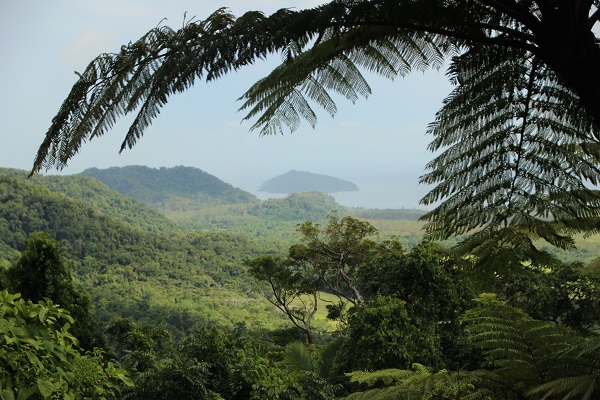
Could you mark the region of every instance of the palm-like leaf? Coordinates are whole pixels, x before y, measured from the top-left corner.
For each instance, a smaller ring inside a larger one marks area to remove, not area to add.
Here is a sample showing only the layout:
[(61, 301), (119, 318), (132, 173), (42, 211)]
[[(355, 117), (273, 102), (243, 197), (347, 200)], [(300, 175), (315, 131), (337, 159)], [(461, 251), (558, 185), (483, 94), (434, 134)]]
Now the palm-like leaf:
[(284, 359), (289, 367), (294, 371), (309, 372), (318, 372), (318, 362), (308, 346), (301, 342), (292, 342), (285, 346)]
[(412, 399), (443, 399), (458, 398), (466, 400), (490, 400), (490, 391), (480, 385), (484, 380), (480, 372), (456, 371), (452, 372), (442, 371), (435, 373), (431, 373), (424, 367), (418, 364), (413, 364), (413, 370), (402, 370), (392, 369), (369, 372), (357, 371), (349, 374), (351, 381), (373, 386), (383, 383), (387, 387), (370, 389), (363, 392), (356, 392), (344, 398), (344, 400), (360, 400), (364, 399), (377, 400)]
[(361, 73), (360, 68), (391, 78), (405, 75), (413, 69), (421, 70), (433, 67), (440, 67), (445, 56), (452, 48), (449, 41), (434, 35), (412, 32), (399, 35), (397, 29), (379, 27), (356, 29), (343, 35), (327, 32), (320, 41), (308, 50), (286, 59), (285, 63), (254, 85), (240, 98), (245, 101), (241, 109), (250, 109), (245, 118), (249, 119), (260, 115), (253, 128), (261, 128), (261, 134), (281, 133), (286, 126), (293, 131), (298, 127), (302, 118), (308, 121), (313, 128), (317, 121), (316, 114), (307, 101), (311, 99), (333, 116), (337, 109), (329, 93), (334, 92), (353, 102), (360, 97), (367, 97), (371, 92), (369, 85)]
[[(137, 114), (124, 139), (121, 150), (134, 145), (172, 95), (188, 90), (197, 79), (204, 78), (208, 80), (216, 79), (228, 71), (245, 65), (266, 54), (285, 47), (289, 42), (312, 36), (310, 31), (292, 31), (283, 28), (290, 20), (299, 18), (297, 14), (287, 10), (282, 10), (268, 18), (257, 12), (250, 12), (237, 20), (224, 9), (220, 9), (203, 21), (189, 23), (177, 32), (167, 27), (157, 27), (135, 42), (123, 47), (118, 54), (102, 54), (90, 63), (74, 86), (55, 117), (35, 160), (34, 170), (56, 166), (61, 169), (79, 149), (82, 143), (103, 134), (112, 127), (118, 118), (137, 111)], [(302, 15), (312, 15), (312, 10), (306, 10)]]
[[(540, 385), (528, 392), (530, 394), (538, 394), (542, 395), (542, 399), (549, 399), (553, 398), (590, 400), (596, 398), (600, 395), (600, 336), (596, 335), (589, 339), (575, 344), (556, 354), (557, 363), (565, 367), (565, 376)], [(568, 370), (573, 364), (577, 364), (576, 370)]]
[[(598, 140), (594, 134), (591, 120), (577, 108), (577, 97), (554, 80), (551, 73), (533, 57), (529, 57), (521, 51), (498, 49), (493, 51), (474, 48), (469, 52), (455, 59), (451, 68), (452, 78), (461, 83), (452, 93), (429, 130), (435, 137), (430, 146), (433, 151), (447, 148), (428, 165), (429, 173), (422, 177), (422, 182), (438, 185), (421, 200), (427, 205), (444, 200), (423, 218), (429, 219), (427, 230), (432, 239), (444, 239), (454, 234), (478, 231), (458, 249), (478, 251), (480, 256), (490, 252), (489, 245), (513, 247), (520, 257), (530, 258), (536, 249), (528, 238), (542, 238), (555, 246), (567, 249), (573, 245), (572, 239), (560, 232), (568, 225), (570, 232), (590, 229), (590, 223), (600, 216), (600, 197), (587, 186), (600, 183)], [(566, 115), (565, 109), (573, 110)]]
[(514, 393), (519, 393), (522, 397), (525, 393), (542, 394), (549, 398), (561, 392), (565, 399), (584, 398), (577, 396), (587, 393), (598, 393), (598, 351), (600, 347), (598, 337), (588, 340), (578, 337), (568, 329), (532, 319), (521, 311), (496, 300), (493, 295), (485, 295), (478, 298), (483, 307), (467, 312), (466, 319), (469, 330), (475, 343), (483, 349), (496, 369), (492, 373), (482, 372), (482, 376), (491, 387), (507, 388)]

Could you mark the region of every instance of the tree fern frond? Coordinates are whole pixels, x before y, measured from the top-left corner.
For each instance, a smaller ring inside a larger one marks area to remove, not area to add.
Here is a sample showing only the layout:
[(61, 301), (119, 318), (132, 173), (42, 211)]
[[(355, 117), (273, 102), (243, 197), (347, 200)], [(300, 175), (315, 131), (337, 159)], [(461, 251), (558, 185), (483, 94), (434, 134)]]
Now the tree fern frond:
[[(333, 115), (336, 111), (330, 96), (324, 96), (321, 90), (316, 92), (308, 90), (313, 82), (324, 88), (339, 94), (353, 102), (360, 97), (366, 97), (372, 92), (357, 66), (361, 66), (389, 78), (408, 73), (412, 68), (423, 69), (438, 65), (448, 50), (447, 42), (425, 34), (407, 33), (399, 36), (397, 31), (386, 28), (357, 28), (346, 33), (328, 32), (321, 41), (306, 51), (286, 58), (286, 62), (251, 87), (240, 99), (245, 101), (239, 110), (250, 109), (245, 120), (261, 114), (258, 121), (254, 124), (253, 129), (259, 128), (262, 135), (281, 131), (282, 124), (279, 119), (291, 109), (290, 102), (296, 94), (302, 92)], [(286, 124), (292, 132), (298, 126)]]
[(477, 300), (482, 304), (480, 308), (467, 312), (465, 318), (470, 334), (477, 345), (481, 347), (498, 368), (494, 372), (509, 386), (525, 388), (530, 389), (567, 376), (576, 376), (593, 364), (573, 356), (572, 350), (582, 341), (568, 329), (532, 319), (520, 310), (508, 306), (491, 295), (484, 295)]
[[(534, 257), (538, 254), (528, 237), (541, 238), (559, 248), (573, 247), (572, 233), (589, 231), (600, 214), (599, 198), (586, 187), (597, 183), (600, 177), (598, 143), (589, 118), (582, 114), (566, 112), (576, 106), (577, 98), (557, 82), (535, 58), (525, 57), (516, 50), (500, 49), (496, 52), (471, 50), (460, 57), (455, 57), (450, 71), (460, 85), (448, 98), (429, 129), (435, 138), (430, 145), (431, 150), (446, 149), (426, 166), (430, 171), (420, 179), (424, 183), (438, 185), (421, 200), (425, 205), (444, 201), (424, 215), (427, 234), (434, 239), (446, 239), (451, 235), (482, 231), (456, 247), (457, 251), (475, 251), (483, 255), (495, 254), (494, 248), (514, 247), (514, 255)], [(497, 245), (485, 245), (492, 240), (499, 241)]]
[(314, 357), (307, 345), (301, 342), (293, 342), (286, 345), (285, 349), (284, 358), (286, 362), (294, 371), (317, 372), (317, 365)]
[(572, 399), (583, 400), (589, 400), (597, 398), (597, 397), (600, 392), (600, 376), (598, 374), (592, 375), (562, 378), (543, 384), (528, 392), (529, 395), (542, 395), (541, 400), (555, 398), (559, 398), (566, 400)]
[(397, 384), (416, 374), (429, 374), (429, 371), (421, 371), (394, 369), (383, 369), (385, 370), (369, 371), (355, 371), (346, 374), (350, 379), (351, 382), (361, 383), (371, 387), (381, 383), (387, 386), (394, 384)]
[(409, 398), (422, 399), (447, 398), (476, 399), (489, 399), (490, 391), (482, 385), (482, 376), (479, 372), (459, 371), (450, 372), (442, 371), (436, 373), (420, 370), (390, 370), (372, 371), (371, 373), (357, 371), (350, 374), (352, 381), (365, 383), (371, 386), (378, 382), (382, 382), (388, 386), (384, 388), (377, 388), (351, 394), (343, 399), (348, 400), (368, 399), (377, 400), (389, 400)]
[(157, 27), (135, 42), (123, 47), (118, 54), (103, 54), (91, 62), (77, 81), (56, 115), (35, 159), (33, 171), (54, 166), (62, 169), (71, 157), (78, 152), (82, 143), (101, 135), (111, 128), (119, 117), (139, 111), (123, 142), (122, 149), (133, 146), (160, 111), (171, 96), (189, 89), (197, 79), (215, 79), (232, 70), (253, 62), (259, 58), (283, 48), (293, 41), (302, 43), (315, 34), (316, 30), (306, 29), (293, 31), (282, 27), (289, 27), (290, 22), (313, 18), (320, 13), (317, 9), (294, 12), (283, 9), (266, 18), (262, 13), (250, 12), (237, 19), (224, 9), (219, 9), (205, 20), (187, 23), (182, 29), (175, 31), (167, 27)]

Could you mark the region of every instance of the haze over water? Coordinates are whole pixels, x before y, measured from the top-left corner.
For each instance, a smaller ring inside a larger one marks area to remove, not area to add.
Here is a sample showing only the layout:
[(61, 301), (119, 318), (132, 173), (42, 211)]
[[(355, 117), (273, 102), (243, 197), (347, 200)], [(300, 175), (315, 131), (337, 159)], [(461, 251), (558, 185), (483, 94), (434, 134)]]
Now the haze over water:
[[(353, 182), (359, 187), (359, 191), (333, 193), (331, 194), (339, 204), (350, 207), (376, 209), (397, 209), (404, 208), (411, 209), (415, 208), (425, 210), (431, 208), (419, 204), (419, 200), (430, 190), (430, 186), (420, 185), (414, 175), (404, 175), (390, 172), (389, 174), (362, 174), (358, 173), (348, 174), (342, 177), (338, 175), (331, 175)], [(264, 179), (254, 177), (246, 180), (238, 186), (262, 199), (286, 197), (287, 194), (261, 192), (258, 189), (263, 182), (271, 177)]]

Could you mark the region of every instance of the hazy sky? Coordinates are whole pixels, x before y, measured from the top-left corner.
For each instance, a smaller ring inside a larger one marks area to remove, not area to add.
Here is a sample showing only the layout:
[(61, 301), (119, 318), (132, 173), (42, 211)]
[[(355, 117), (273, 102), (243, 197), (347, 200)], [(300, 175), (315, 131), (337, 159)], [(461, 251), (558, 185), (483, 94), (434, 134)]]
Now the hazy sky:
[[(416, 197), (425, 194), (425, 188), (418, 188), (418, 177), (423, 174), (425, 165), (433, 156), (425, 149), (431, 138), (425, 135), (426, 127), (451, 89), (444, 71), (424, 74), (417, 72), (407, 78), (391, 81), (366, 74), (374, 95), (353, 105), (344, 99), (337, 101), (339, 112), (333, 119), (322, 111), (316, 130), (305, 123), (293, 134), (264, 137), (249, 131), (250, 122), (242, 123), (243, 113), (236, 111), (241, 104), (235, 100), (255, 81), (266, 74), (281, 59), (276, 55), (267, 61), (209, 84), (200, 81), (185, 94), (173, 97), (136, 147), (117, 154), (127, 127), (125, 120), (101, 138), (85, 144), (62, 173), (73, 174), (90, 167), (106, 168), (111, 166), (144, 165), (153, 167), (182, 165), (197, 167), (245, 190), (254, 190), (263, 181), (293, 169), (331, 175), (356, 182), (363, 192), (387, 181), (387, 196), (396, 196), (394, 201), (386, 202), (387, 207), (416, 207)], [(218, 8), (228, 6), (237, 16), (251, 8), (269, 13), (284, 7), (307, 8), (323, 2), (314, 0), (233, 0), (229, 1), (195, 0), (52, 0), (3, 0), (0, 6), (0, 166), (28, 170), (54, 115), (77, 78), (73, 71), (83, 71), (88, 63), (101, 52), (117, 52), (121, 45), (135, 40), (159, 23), (175, 28), (181, 26), (184, 14), (202, 19)]]

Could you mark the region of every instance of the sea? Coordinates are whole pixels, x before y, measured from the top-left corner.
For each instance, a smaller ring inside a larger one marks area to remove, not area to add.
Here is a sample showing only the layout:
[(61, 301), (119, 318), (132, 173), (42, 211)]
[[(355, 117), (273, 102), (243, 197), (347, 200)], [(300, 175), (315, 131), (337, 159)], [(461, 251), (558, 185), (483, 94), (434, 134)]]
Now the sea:
[[(425, 185), (420, 185), (418, 181), (418, 177), (397, 175), (391, 176), (379, 176), (357, 176), (352, 179), (348, 179), (359, 187), (358, 191), (330, 193), (340, 205), (357, 208), (372, 209), (409, 209), (427, 210), (432, 207), (420, 204), (420, 200), (427, 194), (432, 187)], [(257, 189), (262, 182), (254, 182), (256, 183), (244, 182), (247, 184), (242, 189), (246, 190), (263, 200), (271, 198), (279, 198), (287, 196), (287, 194), (262, 192)]]

